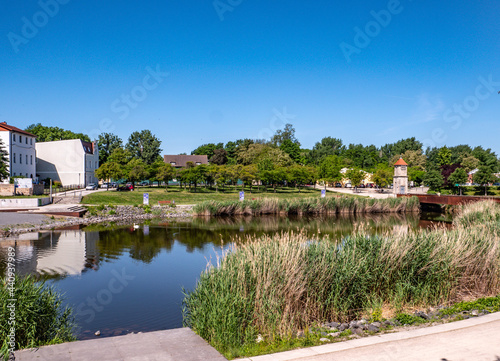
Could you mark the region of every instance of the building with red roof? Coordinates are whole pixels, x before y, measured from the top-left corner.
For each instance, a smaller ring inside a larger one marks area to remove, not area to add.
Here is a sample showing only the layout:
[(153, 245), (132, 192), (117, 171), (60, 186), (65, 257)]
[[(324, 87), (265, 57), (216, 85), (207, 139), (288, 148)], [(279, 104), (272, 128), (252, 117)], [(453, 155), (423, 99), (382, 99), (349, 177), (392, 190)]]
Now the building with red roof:
[(9, 177), (2, 182), (9, 183), (11, 177), (22, 177), (36, 179), (36, 136), (30, 133), (11, 125), (4, 121), (5, 122), (0, 122), (0, 138), (2, 141), (4, 149), (8, 152), (9, 165), (8, 163)]

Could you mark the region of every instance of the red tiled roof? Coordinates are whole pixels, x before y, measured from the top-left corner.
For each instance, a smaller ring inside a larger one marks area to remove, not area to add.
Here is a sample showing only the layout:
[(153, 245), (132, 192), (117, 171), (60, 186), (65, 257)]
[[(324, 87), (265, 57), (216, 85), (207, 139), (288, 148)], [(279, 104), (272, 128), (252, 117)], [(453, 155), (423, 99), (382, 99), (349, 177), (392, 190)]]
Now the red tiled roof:
[(394, 164), (395, 166), (400, 165), (409, 165), (401, 158)]
[(5, 121), (0, 123), (0, 131), (10, 131), (26, 135), (34, 137), (36, 137), (35, 135), (25, 131), (13, 126), (9, 125), (8, 125)]

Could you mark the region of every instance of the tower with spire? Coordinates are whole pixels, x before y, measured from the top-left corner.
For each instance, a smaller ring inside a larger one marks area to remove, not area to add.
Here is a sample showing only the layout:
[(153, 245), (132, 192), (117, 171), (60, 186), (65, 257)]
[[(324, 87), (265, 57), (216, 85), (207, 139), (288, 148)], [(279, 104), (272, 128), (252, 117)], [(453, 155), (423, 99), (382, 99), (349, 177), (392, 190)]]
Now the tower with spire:
[(408, 165), (401, 157), (394, 165), (393, 191), (394, 194), (408, 194)]

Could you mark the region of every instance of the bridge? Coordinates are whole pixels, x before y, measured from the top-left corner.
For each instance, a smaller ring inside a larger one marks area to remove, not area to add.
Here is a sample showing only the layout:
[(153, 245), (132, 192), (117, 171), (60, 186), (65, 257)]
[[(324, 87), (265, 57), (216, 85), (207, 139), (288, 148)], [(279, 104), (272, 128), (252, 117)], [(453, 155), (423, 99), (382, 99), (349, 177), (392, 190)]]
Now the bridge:
[(476, 196), (470, 196), (448, 195), (431, 195), (423, 194), (425, 195), (405, 194), (398, 194), (397, 197), (418, 197), (421, 204), (428, 204), (451, 205), (461, 205), (488, 200), (492, 200), (500, 204), (500, 197)]

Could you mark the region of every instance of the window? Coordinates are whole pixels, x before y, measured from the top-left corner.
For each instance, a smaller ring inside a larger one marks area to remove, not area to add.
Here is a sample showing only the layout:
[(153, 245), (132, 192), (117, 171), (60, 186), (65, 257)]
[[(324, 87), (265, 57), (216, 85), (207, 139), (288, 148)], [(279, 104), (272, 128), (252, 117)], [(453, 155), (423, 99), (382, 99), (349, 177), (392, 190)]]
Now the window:
[(97, 166), (98, 162), (96, 160), (95, 162), (95, 169), (97, 169)]
[(22, 143), (22, 136), (19, 136), (19, 142)]
[(34, 156), (30, 155), (30, 163), (32, 166), (33, 162), (33, 157)]
[(20, 163), (21, 165), (22, 163), (22, 154), (20, 154), (20, 159), (19, 157)]
[(16, 136), (14, 133), (12, 136), (13, 142), (16, 140)]
[(33, 145), (33, 138), (30, 138), (30, 145)]
[(176, 162), (170, 162), (171, 165), (174, 166), (176, 165)]
[(28, 144), (28, 139), (29, 138), (25, 137), (25, 143)]
[(13, 153), (13, 163), (16, 163), (16, 155), (17, 154)]

